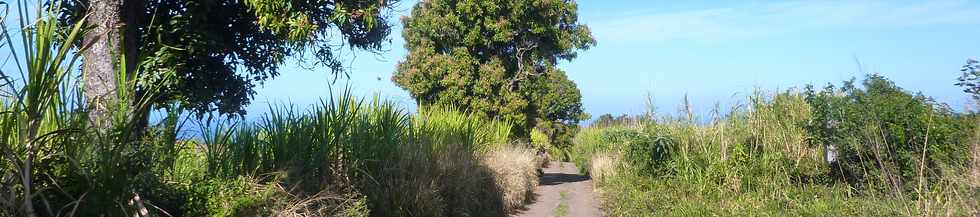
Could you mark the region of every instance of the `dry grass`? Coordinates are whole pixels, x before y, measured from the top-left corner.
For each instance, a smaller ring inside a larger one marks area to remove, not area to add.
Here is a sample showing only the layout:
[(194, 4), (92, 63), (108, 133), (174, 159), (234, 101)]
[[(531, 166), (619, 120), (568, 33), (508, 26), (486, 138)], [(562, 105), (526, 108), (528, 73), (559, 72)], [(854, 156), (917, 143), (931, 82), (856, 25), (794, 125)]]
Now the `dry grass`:
[[(260, 216), (293, 217), (331, 216), (338, 217), (367, 217), (369, 214), (367, 198), (342, 186), (329, 186), (314, 194), (307, 194), (292, 188), (288, 188), (282, 184), (282, 177), (272, 173), (271, 176), (253, 177), (241, 177), (228, 181), (237, 185), (231, 188), (239, 189), (220, 193), (225, 195), (214, 195), (213, 201), (207, 202), (214, 206), (221, 207), (217, 213), (209, 213), (213, 216)], [(242, 197), (242, 195), (249, 195), (249, 197)]]
[(980, 187), (980, 144), (974, 144), (972, 150), (972, 159), (973, 157), (971, 168), (971, 180), (974, 187)]
[(537, 170), (540, 163), (537, 156), (530, 149), (511, 146), (490, 152), (483, 160), (482, 164), (492, 171), (498, 187), (502, 194), (505, 211), (510, 212), (519, 208), (529, 200), (534, 189), (538, 184)]
[(549, 154), (545, 152), (546, 153), (538, 153), (535, 158), (538, 169), (543, 168), (545, 168), (549, 166), (551, 161), (551, 158)]
[(487, 158), (475, 158), (472, 152), (459, 146), (449, 145), (446, 149), (433, 153), (409, 146), (402, 147), (395, 159), (385, 163), (384, 173), (377, 177), (373, 177), (368, 185), (366, 195), (374, 195), (372, 207), (380, 207), (380, 209), (371, 209), (372, 216), (502, 216), (506, 206), (504, 196), (508, 194), (502, 188), (508, 185), (507, 180), (516, 180), (521, 175), (491, 170), (488, 165), (494, 165), (503, 170), (516, 170), (508, 167), (520, 168), (523, 161), (528, 167), (533, 166), (532, 156), (521, 156), (521, 154), (530, 155), (530, 153), (511, 154), (508, 148), (496, 148), (485, 155)]
[(594, 155), (590, 161), (590, 176), (597, 182), (604, 182), (605, 178), (609, 177), (615, 173), (618, 162), (618, 159), (608, 154), (603, 153)]
[(279, 217), (314, 217), (323, 216), (346, 217), (365, 217), (369, 216), (369, 212), (366, 198), (353, 192), (349, 193), (343, 193), (338, 190), (325, 189), (314, 195), (305, 197), (297, 195), (290, 194), (278, 185), (277, 193), (284, 196), (272, 198), (275, 200), (280, 200), (281, 205), (275, 207), (270, 216)]
[(376, 182), (365, 193), (371, 195), (378, 195), (378, 198), (372, 198), (377, 204), (373, 207), (388, 207), (388, 209), (372, 210), (373, 213), (382, 216), (443, 216), (446, 204), (441, 196), (439, 177), (441, 176), (436, 163), (446, 164), (447, 162), (434, 161), (432, 156), (418, 148), (413, 148), (406, 146), (399, 150), (400, 154), (393, 160), (384, 162), (384, 172), (380, 177), (376, 177)]
[[(969, 181), (974, 188), (980, 188), (980, 127), (975, 127), (974, 131), (972, 139), (971, 139), (973, 144), (971, 150), (972, 153), (971, 158), (971, 163), (969, 166)], [(980, 118), (975, 117), (975, 121), (980, 122)], [(980, 103), (977, 105), (980, 106)]]

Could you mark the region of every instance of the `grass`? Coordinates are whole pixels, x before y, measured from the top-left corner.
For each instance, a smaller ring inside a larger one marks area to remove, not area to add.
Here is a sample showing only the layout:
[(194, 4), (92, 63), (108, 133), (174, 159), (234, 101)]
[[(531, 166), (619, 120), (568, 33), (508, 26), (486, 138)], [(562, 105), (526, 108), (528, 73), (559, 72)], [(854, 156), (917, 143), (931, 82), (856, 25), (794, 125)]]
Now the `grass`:
[[(0, 95), (0, 195), (0, 216), (501, 216), (526, 202), (537, 183), (535, 154), (527, 146), (511, 143), (510, 124), (477, 116), (452, 108), (424, 108), (418, 113), (409, 113), (392, 102), (376, 97), (369, 100), (355, 97), (348, 91), (329, 96), (319, 104), (303, 109), (291, 105), (273, 106), (270, 112), (254, 121), (204, 115), (201, 119), (185, 116), (178, 106), (156, 111), (162, 118), (142, 133), (132, 133), (142, 118), (137, 111), (149, 110), (147, 103), (137, 100), (133, 91), (138, 88), (151, 99), (156, 88), (124, 79), (119, 81), (116, 99), (103, 119), (90, 120), (74, 65), (80, 51), (71, 47), (86, 30), (81, 23), (73, 25), (61, 36), (56, 18), (57, 1), (30, 14), (25, 7), (17, 7), (22, 15), (18, 48), (4, 25), (2, 41), (12, 53), (17, 72), (3, 71)], [(180, 138), (193, 124), (200, 128), (198, 137)], [(144, 73), (138, 68), (134, 71), (118, 71), (120, 79)]]
[[(201, 124), (205, 136), (200, 143), (184, 151), (192, 154), (178, 165), (207, 165), (205, 171), (194, 171), (176, 176), (205, 181), (186, 184), (190, 191), (200, 191), (199, 200), (207, 202), (179, 207), (186, 212), (216, 216), (266, 215), (275, 214), (260, 210), (305, 210), (317, 207), (333, 207), (340, 210), (361, 210), (358, 215), (385, 216), (497, 216), (515, 209), (524, 203), (536, 185), (536, 164), (533, 152), (524, 147), (512, 145), (508, 142), (510, 126), (502, 122), (484, 119), (449, 108), (426, 108), (414, 115), (406, 113), (389, 102), (376, 98), (368, 102), (356, 99), (349, 91), (302, 112), (290, 106), (275, 108), (256, 123), (225, 121)], [(250, 185), (222, 184), (245, 178)]]
[(521, 207), (526, 203), (531, 201), (531, 197), (534, 189), (538, 184), (537, 169), (538, 164), (535, 154), (528, 149), (511, 146), (490, 152), (481, 163), (493, 172), (496, 182), (503, 194), (503, 202), (505, 211), (510, 212), (514, 211)]
[[(527, 202), (537, 182), (535, 170), (541, 163), (527, 145), (511, 143), (510, 123), (488, 119), (449, 107), (429, 107), (412, 114), (382, 98), (362, 99), (347, 91), (333, 95), (305, 110), (292, 105), (272, 106), (272, 111), (253, 122), (217, 117), (198, 119), (200, 138), (178, 138), (186, 122), (178, 106), (162, 113), (163, 118), (142, 134), (131, 130), (142, 121), (138, 111), (149, 110), (148, 103), (136, 100), (135, 88), (152, 98), (155, 86), (120, 80), (108, 115), (98, 120), (90, 119), (75, 70), (77, 55), (86, 48), (73, 49), (86, 30), (83, 23), (58, 27), (56, 1), (52, 7), (32, 13), (18, 5), (20, 37), (11, 37), (5, 25), (2, 40), (13, 55), (16, 72), (3, 71), (0, 95), (0, 196), (0, 216), (502, 216)], [(650, 116), (624, 124), (582, 129), (570, 149), (546, 149), (556, 159), (571, 159), (594, 178), (608, 214), (615, 216), (766, 215), (837, 216), (848, 215), (925, 215), (970, 216), (978, 213), (980, 199), (976, 114), (969, 120), (919, 95), (914, 96), (880, 82), (867, 83), (886, 87), (883, 91), (827, 90), (816, 94), (784, 93), (767, 96), (757, 93), (726, 114), (716, 114), (707, 121), (693, 115), (688, 104), (685, 117)], [(840, 157), (836, 163), (823, 161), (829, 146), (839, 144)], [(531, 144), (538, 148), (551, 147), (543, 133), (532, 133)], [(567, 192), (562, 192), (556, 216), (568, 215)], [(118, 72), (121, 79), (146, 72), (139, 70)]]
[(569, 207), (568, 202), (569, 196), (567, 191), (561, 191), (560, 193), (559, 191), (560, 197), (559, 203), (555, 210), (555, 217), (567, 217), (569, 214)]
[[(901, 190), (906, 188), (888, 188), (888, 179), (880, 175), (870, 175), (878, 178), (857, 184), (843, 180), (836, 169), (824, 161), (825, 146), (815, 143), (806, 125), (811, 123), (813, 111), (801, 93), (787, 92), (769, 96), (757, 94), (749, 98), (746, 106), (733, 108), (727, 115), (715, 115), (712, 121), (702, 124), (691, 121), (698, 117), (656, 117), (645, 123), (584, 129), (576, 136), (572, 159), (594, 178), (606, 212), (611, 216), (701, 216), (710, 215), (733, 216), (840, 216), (844, 215), (875, 216), (941, 215), (966, 216), (977, 214), (980, 204), (975, 203), (979, 195), (975, 185), (969, 185), (965, 171), (970, 170), (953, 161), (940, 169), (942, 174), (921, 174), (922, 187), (915, 190)], [(968, 145), (964, 143), (944, 145)]]
[[(55, 17), (56, 9), (43, 10), (39, 7), (31, 14), (20, 0), (17, 8), (20, 16), (20, 43), (16, 45), (6, 25), (2, 24), (2, 40), (13, 55), (17, 75), (7, 71), (0, 72), (3, 82), (0, 103), (0, 149), (2, 153), (0, 171), (0, 193), (6, 195), (0, 200), (1, 214), (30, 216), (51, 215), (57, 211), (50, 204), (65, 204), (58, 207), (70, 214), (75, 213), (82, 200), (71, 196), (62, 196), (66, 191), (97, 199), (119, 198), (124, 191), (117, 181), (124, 182), (133, 177), (106, 178), (128, 169), (122, 164), (115, 164), (128, 157), (124, 145), (114, 145), (131, 142), (124, 140), (126, 132), (113, 129), (106, 131), (89, 133), (85, 130), (87, 117), (84, 113), (77, 112), (83, 108), (80, 92), (76, 89), (71, 74), (79, 57), (70, 44), (79, 41), (85, 30), (80, 23), (68, 27), (68, 33), (63, 35), (58, 32), (61, 27)], [(74, 192), (72, 184), (100, 187), (101, 191)], [(123, 126), (126, 118), (116, 118), (111, 120)], [(123, 113), (115, 113), (113, 117), (125, 117)], [(51, 177), (71, 177), (60, 181)], [(112, 144), (97, 145), (104, 142)], [(60, 2), (52, 2), (55, 6)]]

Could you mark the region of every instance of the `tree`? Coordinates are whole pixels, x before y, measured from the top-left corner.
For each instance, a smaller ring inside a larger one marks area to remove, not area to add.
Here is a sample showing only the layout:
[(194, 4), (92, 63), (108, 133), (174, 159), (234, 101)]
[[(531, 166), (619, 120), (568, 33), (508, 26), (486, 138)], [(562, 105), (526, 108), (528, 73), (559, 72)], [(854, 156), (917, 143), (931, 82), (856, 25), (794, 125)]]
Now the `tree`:
[(528, 138), (530, 129), (536, 125), (537, 118), (541, 115), (534, 94), (544, 87), (537, 79), (549, 73), (564, 73), (556, 69), (558, 60), (571, 60), (575, 58), (578, 50), (586, 49), (595, 44), (587, 26), (577, 23), (577, 3), (569, 0), (533, 0), (521, 1), (499, 0), (430, 0), (421, 2), (414, 7), (411, 16), (403, 19), (404, 29), (403, 33), (409, 53), (405, 60), (400, 62), (392, 80), (408, 92), (422, 105), (453, 105), (490, 118), (497, 118), (514, 123), (514, 137)]
[(578, 123), (582, 120), (587, 119), (587, 114), (583, 111), (580, 91), (574, 82), (568, 79), (564, 72), (557, 70), (536, 79), (541, 87), (534, 97), (539, 116), (538, 127), (541, 131), (548, 135), (550, 144), (560, 147), (570, 145), (574, 136), (578, 129)]
[(973, 59), (968, 59), (966, 64), (961, 68), (962, 75), (958, 79), (957, 86), (964, 88), (964, 92), (972, 95), (975, 100), (980, 100), (980, 66), (978, 61)]
[(600, 127), (608, 127), (612, 126), (616, 119), (612, 114), (606, 113), (607, 114), (600, 115), (595, 121), (591, 123), (591, 126)]
[[(127, 80), (139, 84), (164, 84), (158, 97), (150, 100), (158, 104), (176, 102), (182, 107), (201, 113), (215, 111), (227, 114), (244, 114), (243, 106), (249, 104), (255, 85), (279, 75), (279, 66), (291, 55), (303, 61), (311, 57), (315, 64), (329, 68), (336, 75), (346, 72), (336, 53), (343, 46), (379, 53), (390, 31), (387, 15), (380, 12), (398, 0), (296, 0), (292, 1), (270, 0), (76, 0), (67, 5), (60, 16), (63, 22), (71, 23), (84, 18), (94, 29), (84, 37), (84, 43), (93, 45), (83, 53), (86, 100), (92, 108), (92, 118), (102, 115), (114, 97), (119, 71), (144, 71), (139, 77), (129, 72)], [(148, 85), (136, 85), (137, 96), (146, 91), (140, 88)]]

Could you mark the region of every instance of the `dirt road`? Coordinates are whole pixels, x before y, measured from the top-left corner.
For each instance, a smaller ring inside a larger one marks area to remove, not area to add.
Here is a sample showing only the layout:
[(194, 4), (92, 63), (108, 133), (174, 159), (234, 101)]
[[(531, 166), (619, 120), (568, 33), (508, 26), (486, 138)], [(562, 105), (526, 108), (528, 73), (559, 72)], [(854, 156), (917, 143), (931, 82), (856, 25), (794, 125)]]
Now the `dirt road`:
[(594, 195), (592, 181), (588, 176), (580, 175), (576, 166), (571, 163), (567, 163), (551, 162), (549, 167), (543, 169), (544, 174), (541, 178), (539, 187), (535, 191), (535, 199), (533, 203), (526, 206), (525, 209), (511, 216), (518, 217), (594, 217), (603, 216), (599, 208), (599, 204)]

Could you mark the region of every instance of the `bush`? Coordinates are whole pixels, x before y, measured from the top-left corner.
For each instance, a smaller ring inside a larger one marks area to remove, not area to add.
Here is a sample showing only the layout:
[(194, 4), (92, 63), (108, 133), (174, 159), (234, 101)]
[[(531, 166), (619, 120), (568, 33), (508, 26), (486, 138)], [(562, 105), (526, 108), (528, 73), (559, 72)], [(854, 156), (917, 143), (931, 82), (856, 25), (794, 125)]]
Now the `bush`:
[(588, 168), (591, 167), (590, 160), (594, 155), (604, 153), (612, 153), (619, 154), (619, 144), (609, 139), (610, 137), (606, 136), (608, 131), (625, 130), (634, 130), (636, 129), (616, 128), (596, 128), (591, 127), (582, 129), (574, 138), (575, 144), (571, 149), (571, 161), (577, 165), (584, 174), (589, 174)]
[(892, 82), (879, 75), (870, 75), (862, 83), (861, 88), (855, 86), (853, 80), (845, 83), (841, 88), (829, 86), (818, 92), (809, 87), (806, 93), (807, 100), (814, 109), (814, 121), (807, 125), (807, 132), (813, 136), (815, 144), (835, 147), (838, 153), (833, 174), (856, 187), (895, 191), (911, 191), (916, 185), (907, 182), (917, 182), (920, 175), (931, 180), (946, 175), (944, 168), (963, 168), (969, 160), (967, 140), (972, 126), (957, 115), (946, 105), (938, 103), (920, 94), (913, 95), (898, 87)]
[[(706, 123), (694, 123), (694, 117), (647, 117), (642, 125), (585, 128), (576, 137), (572, 155), (576, 163), (590, 169), (607, 214), (613, 216), (700, 216), (704, 215), (769, 216), (793, 215), (816, 216), (864, 215), (877, 216), (916, 215), (941, 215), (964, 216), (977, 214), (976, 187), (965, 173), (971, 159), (967, 150), (977, 131), (975, 117), (959, 114), (920, 95), (908, 94), (883, 78), (870, 76), (863, 89), (848, 87), (846, 92), (830, 87), (825, 91), (785, 92), (768, 95), (757, 93), (749, 97), (746, 104), (733, 107), (728, 113)], [(835, 149), (838, 155), (835, 162), (824, 161)]]
[[(671, 166), (675, 156), (675, 150), (674, 143), (670, 137), (659, 130), (656, 130), (657, 126), (648, 126), (648, 131), (643, 133), (631, 133), (628, 131), (622, 131), (609, 135), (613, 141), (621, 141), (624, 143), (623, 160), (641, 173), (653, 176), (669, 175), (675, 172)], [(622, 133), (618, 135), (615, 134)]]

